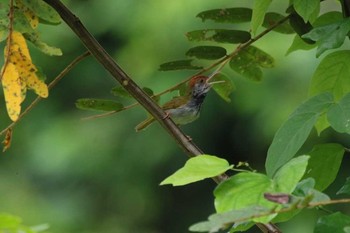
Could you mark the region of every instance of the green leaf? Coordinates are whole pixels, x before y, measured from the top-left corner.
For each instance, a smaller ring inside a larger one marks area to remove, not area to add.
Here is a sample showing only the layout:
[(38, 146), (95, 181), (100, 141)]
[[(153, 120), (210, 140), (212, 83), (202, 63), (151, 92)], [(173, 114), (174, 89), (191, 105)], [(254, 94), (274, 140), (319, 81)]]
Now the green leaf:
[(334, 181), (336, 177), (341, 164), (344, 152), (344, 149), (342, 145), (334, 143), (324, 144), (316, 145), (309, 154), (310, 158), (306, 175), (305, 173), (305, 178), (311, 177), (316, 180), (315, 189), (320, 191), (324, 190)]
[(331, 233), (329, 232), (336, 233), (342, 233), (344, 232), (344, 228), (350, 226), (350, 216), (342, 214), (343, 213), (337, 212), (332, 214), (323, 216), (319, 218), (316, 224), (314, 231), (314, 233)]
[(293, 52), (299, 50), (310, 50), (316, 47), (318, 45), (314, 44), (309, 44), (305, 42), (305, 41), (301, 39), (299, 35), (296, 35), (293, 40), (292, 44), (287, 51), (286, 55), (288, 55)]
[(335, 11), (331, 11), (323, 14), (318, 17), (313, 24), (314, 27), (318, 27), (328, 25), (332, 23), (336, 23), (342, 20), (343, 18), (343, 16), (341, 12)]
[(226, 81), (223, 83), (219, 83), (215, 84), (214, 83), (212, 87), (217, 94), (224, 100), (227, 102), (231, 102), (230, 95), (235, 89), (235, 86), (232, 80), (232, 79), (221, 73), (217, 74), (212, 78), (212, 81)]
[(270, 146), (268, 150), (267, 157), (265, 165), (268, 176), (272, 177), (279, 167), (283, 165), (293, 157), (303, 144), (307, 138), (310, 132), (317, 120), (320, 114), (326, 110), (332, 103), (333, 99), (331, 93), (323, 93), (311, 98), (305, 102), (300, 105), (290, 116), (277, 131)]
[(335, 130), (340, 133), (345, 133), (350, 134), (350, 93), (349, 93), (343, 97), (340, 101), (339, 103), (336, 103), (331, 106), (327, 113), (328, 121), (334, 130)]
[(195, 46), (197, 47), (190, 48), (186, 53), (186, 55), (191, 57), (195, 57), (199, 59), (202, 59), (215, 60), (223, 57), (227, 55), (226, 49), (218, 46)]
[(274, 176), (273, 179), (276, 185), (275, 191), (281, 193), (290, 193), (294, 190), (298, 183), (305, 173), (309, 158), (309, 156), (304, 155), (292, 159), (278, 170)]
[(237, 56), (233, 57), (230, 62), (230, 67), (238, 73), (247, 78), (256, 81), (260, 81), (262, 78), (262, 72), (260, 67), (265, 68), (270, 68), (274, 66), (274, 61), (273, 57), (254, 46), (250, 46), (245, 49), (239, 52)]
[(308, 33), (303, 35), (303, 38), (312, 39), (310, 40), (317, 41), (318, 43), (318, 47), (316, 55), (316, 57), (318, 57), (324, 52), (327, 50), (331, 49), (338, 48), (344, 43), (345, 38), (347, 35), (350, 29), (350, 19), (348, 18), (338, 22), (330, 24), (325, 26), (317, 27), (313, 29)]
[(120, 103), (115, 101), (102, 99), (95, 99), (85, 98), (83, 99), (78, 99), (75, 104), (76, 104), (76, 107), (83, 110), (87, 110), (106, 111), (117, 111), (123, 109), (123, 105)]
[(202, 30), (197, 30), (186, 33), (186, 37), (187, 37), (189, 41), (213, 41), (221, 43), (232, 43), (234, 44), (247, 42), (251, 37), (250, 33), (249, 33), (245, 31), (236, 30), (220, 29), (204, 29)]
[(320, 10), (320, 0), (306, 0), (308, 1), (302, 0), (293, 0), (293, 5), (295, 10), (303, 19), (306, 22), (310, 21), (313, 22), (313, 21), (316, 17), (314, 16), (317, 16)]
[(263, 193), (268, 192), (273, 192), (273, 182), (266, 175), (258, 173), (250, 172), (243, 172), (230, 177), (230, 178), (225, 181), (219, 184), (214, 191), (215, 201), (215, 207), (218, 213), (226, 212), (233, 210), (238, 210), (250, 206), (254, 206), (258, 205), (263, 206), (268, 208), (272, 208), (275, 204), (268, 201), (263, 197)]
[(257, 30), (262, 24), (264, 20), (265, 14), (272, 0), (256, 0), (254, 1), (252, 17), (251, 22), (251, 29), (253, 34), (255, 35)]
[(224, 9), (217, 9), (209, 10), (201, 12), (196, 16), (200, 18), (201, 18), (203, 22), (207, 20), (213, 20), (214, 22), (223, 23), (239, 23), (248, 22), (251, 20), (252, 14), (252, 10), (248, 8), (228, 8)]
[(339, 100), (346, 94), (350, 92), (350, 81), (349, 77), (350, 69), (350, 62), (346, 62), (350, 60), (350, 50), (344, 50), (331, 53), (325, 56), (317, 68), (312, 78), (309, 91), (310, 96), (325, 92), (330, 92), (333, 94), (335, 101)]
[(312, 198), (310, 201), (310, 203), (330, 200), (330, 198), (325, 194), (315, 189), (314, 190), (315, 185), (315, 181), (313, 178), (309, 177), (299, 182), (296, 188), (293, 193), (293, 195), (295, 195), (299, 197), (303, 197), (308, 198), (308, 196), (312, 196)]
[[(263, 27), (268, 28), (275, 24), (284, 18), (286, 17), (282, 15), (281, 14), (272, 12), (269, 12), (265, 14), (264, 20), (262, 24)], [(285, 34), (292, 34), (295, 32), (289, 23), (289, 22), (283, 22), (285, 23), (281, 24), (272, 30), (274, 31)]]
[(196, 70), (201, 69), (204, 67), (192, 65), (192, 63), (193, 59), (188, 59), (186, 60), (181, 60), (173, 61), (161, 64), (159, 70), (160, 71), (178, 70), (183, 70), (187, 69), (188, 70)]
[(6, 26), (0, 25), (0, 42), (4, 41), (7, 37), (8, 35), (8, 28)]
[(261, 214), (268, 214), (271, 210), (267, 208), (259, 206), (252, 206), (250, 207), (244, 208), (239, 210), (235, 210), (223, 213), (219, 213), (215, 214), (209, 216), (208, 221), (197, 223), (193, 225), (189, 228), (190, 231), (195, 232), (217, 232), (220, 230), (226, 229), (227, 228), (234, 223), (246, 222), (254, 218), (254, 216)]
[(350, 178), (349, 176), (346, 180), (345, 184), (342, 186), (340, 190), (336, 193), (337, 195), (342, 194), (348, 194), (349, 196), (350, 192)]
[(41, 0), (22, 0), (23, 4), (33, 11), (38, 17), (50, 23), (55, 24), (59, 24), (61, 21), (61, 19), (59, 15), (53, 8), (43, 1)]
[(40, 40), (39, 35), (37, 32), (32, 32), (34, 33), (25, 33), (24, 36), (26, 39), (33, 43), (36, 48), (37, 48), (42, 52), (48, 55), (53, 56), (61, 56), (62, 54), (62, 53), (61, 49), (51, 46), (48, 45)]
[[(14, 13), (13, 30), (23, 33), (31, 32), (35, 32), (34, 31), (25, 15), (24, 16), (23, 12), (18, 9), (16, 9), (15, 8)], [(9, 19), (7, 16), (6, 18), (0, 19), (0, 25), (7, 28), (8, 30)]]
[(305, 23), (301, 17), (297, 14), (294, 12), (293, 11), (290, 15), (289, 22), (291, 26), (294, 30), (301, 38), (304, 41), (309, 44), (314, 44), (316, 43), (312, 40), (305, 38), (301, 37), (305, 34), (312, 30), (313, 27), (312, 26), (309, 22)]
[(233, 165), (229, 165), (229, 163), (224, 159), (219, 158), (215, 156), (207, 155), (200, 155), (189, 159), (186, 163), (183, 168), (180, 169), (170, 176), (161, 182), (160, 185), (168, 184), (172, 184), (174, 186), (178, 186), (187, 184), (191, 183), (216, 176), (221, 174), (233, 167)]
[(128, 98), (132, 98), (132, 97), (129, 93), (129, 92), (125, 90), (126, 89), (121, 86), (116, 86), (111, 89), (111, 94), (118, 97)]

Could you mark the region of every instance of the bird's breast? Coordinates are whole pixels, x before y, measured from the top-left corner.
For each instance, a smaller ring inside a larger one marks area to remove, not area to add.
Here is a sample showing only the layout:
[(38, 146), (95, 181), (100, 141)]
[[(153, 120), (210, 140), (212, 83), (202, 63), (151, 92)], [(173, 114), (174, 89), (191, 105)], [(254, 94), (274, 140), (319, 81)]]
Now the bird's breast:
[(187, 124), (195, 120), (199, 117), (199, 108), (188, 107), (186, 104), (185, 106), (175, 109), (171, 109), (167, 110), (167, 111), (176, 124), (182, 125)]

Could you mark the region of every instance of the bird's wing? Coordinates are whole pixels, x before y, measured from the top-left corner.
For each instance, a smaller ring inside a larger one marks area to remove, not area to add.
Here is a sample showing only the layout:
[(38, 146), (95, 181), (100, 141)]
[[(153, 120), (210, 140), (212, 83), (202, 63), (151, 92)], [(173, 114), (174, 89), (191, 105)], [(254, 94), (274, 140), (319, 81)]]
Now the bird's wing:
[(183, 105), (188, 101), (188, 97), (186, 96), (177, 96), (175, 97), (169, 101), (165, 103), (162, 107), (163, 111), (164, 110), (174, 109), (179, 107)]

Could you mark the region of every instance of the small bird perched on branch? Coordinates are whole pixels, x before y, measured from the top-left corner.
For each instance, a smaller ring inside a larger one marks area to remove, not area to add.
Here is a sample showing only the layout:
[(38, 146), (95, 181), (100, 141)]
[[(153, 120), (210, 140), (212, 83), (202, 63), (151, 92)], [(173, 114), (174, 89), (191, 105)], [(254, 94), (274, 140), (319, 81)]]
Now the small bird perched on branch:
[[(162, 108), (172, 119), (176, 124), (181, 125), (187, 124), (197, 119), (199, 116), (201, 106), (205, 98), (207, 93), (210, 89), (213, 84), (218, 83), (223, 81), (212, 82), (208, 82), (211, 78), (203, 75), (199, 75), (191, 78), (188, 83), (188, 88), (186, 92), (187, 94), (183, 96), (179, 96), (174, 98), (168, 102), (163, 105)], [(135, 129), (137, 132), (144, 129), (156, 120), (152, 117), (150, 117), (145, 120), (136, 126)]]

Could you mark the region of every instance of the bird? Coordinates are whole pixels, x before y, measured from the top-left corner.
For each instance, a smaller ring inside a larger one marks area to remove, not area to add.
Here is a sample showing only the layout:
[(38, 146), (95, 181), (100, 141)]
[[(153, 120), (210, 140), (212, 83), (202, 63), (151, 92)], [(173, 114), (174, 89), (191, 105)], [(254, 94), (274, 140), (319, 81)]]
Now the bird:
[[(221, 82), (223, 81), (209, 82), (210, 78), (203, 75), (198, 75), (192, 77), (189, 81), (185, 95), (175, 97), (168, 102), (167, 102), (161, 107), (166, 113), (173, 120), (175, 124), (180, 125), (184, 125), (192, 122), (199, 117), (201, 107), (206, 96), (208, 92), (211, 88), (212, 84)], [(139, 124), (135, 128), (136, 132), (143, 130), (148, 126), (156, 120), (151, 116)]]

